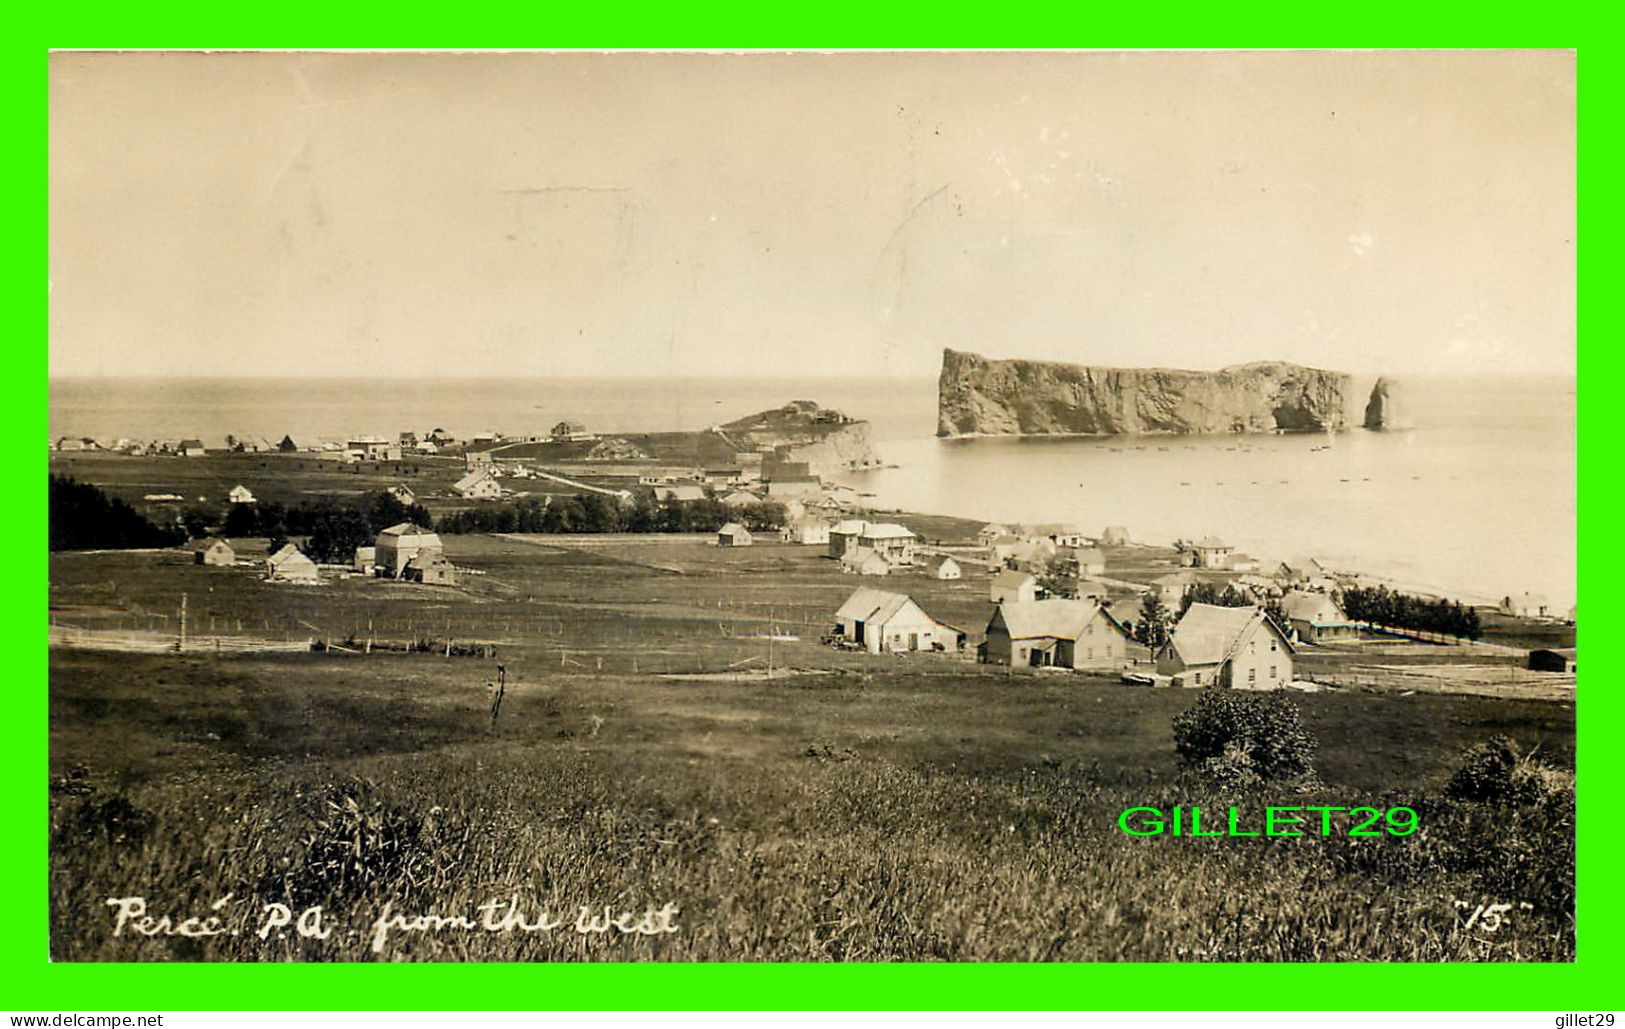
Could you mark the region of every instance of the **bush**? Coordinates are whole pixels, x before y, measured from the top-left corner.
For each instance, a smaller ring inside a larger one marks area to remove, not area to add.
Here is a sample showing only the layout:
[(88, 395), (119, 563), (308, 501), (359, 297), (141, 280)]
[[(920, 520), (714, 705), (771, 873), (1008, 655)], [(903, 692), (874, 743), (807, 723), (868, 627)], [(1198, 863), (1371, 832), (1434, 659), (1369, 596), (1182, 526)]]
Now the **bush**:
[(1232, 785), (1246, 785), (1260, 781), (1305, 781), (1314, 777), (1312, 758), (1319, 741), (1302, 725), (1296, 707), (1282, 695), (1211, 689), (1203, 692), (1193, 707), (1173, 717), (1173, 728), (1177, 752), (1183, 765), (1213, 780)]
[(1469, 747), (1461, 754), (1461, 765), (1446, 785), (1446, 793), (1455, 798), (1516, 807), (1550, 803), (1573, 794), (1573, 774), (1535, 761), (1533, 751), (1522, 753), (1515, 742), (1507, 736), (1497, 735), (1489, 740)]

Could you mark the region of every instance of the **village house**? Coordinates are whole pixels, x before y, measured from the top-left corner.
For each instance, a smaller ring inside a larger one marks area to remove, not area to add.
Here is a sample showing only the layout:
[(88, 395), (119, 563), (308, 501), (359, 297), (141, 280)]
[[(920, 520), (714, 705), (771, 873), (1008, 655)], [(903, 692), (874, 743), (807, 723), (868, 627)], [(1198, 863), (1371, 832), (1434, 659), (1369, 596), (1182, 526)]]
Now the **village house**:
[(1002, 602), (991, 617), (978, 657), (982, 662), (1017, 667), (1114, 668), (1123, 664), (1128, 655), (1126, 635), (1108, 610), (1093, 600), (1054, 599)]
[(489, 468), (477, 468), (470, 471), (453, 485), (452, 490), (465, 499), (487, 500), (500, 498), (502, 494), (502, 487)]
[(421, 550), (410, 559), (402, 570), (401, 578), (406, 581), (427, 584), (455, 585), (457, 581), (456, 569), (440, 550)]
[(289, 434), (284, 436), (275, 449), (283, 453), (309, 452), (319, 449), (318, 445), (302, 438), (296, 439)]
[(1529, 652), (1527, 666), (1529, 670), (1573, 674), (1577, 672), (1577, 648), (1554, 648), (1533, 650)]
[(1096, 576), (1104, 574), (1106, 567), (1106, 558), (1103, 551), (1095, 547), (1084, 547), (1061, 552), (1063, 556), (1075, 562), (1075, 569), (1077, 574), (1083, 576)]
[(985, 545), (990, 544), (999, 538), (1013, 535), (1008, 526), (996, 523), (988, 523), (977, 532), (977, 541)]
[(1323, 640), (1343, 638), (1355, 638), (1359, 636), (1359, 627), (1348, 620), (1330, 594), (1304, 591), (1290, 591), (1281, 598), (1281, 608), (1298, 642), (1319, 642)]
[(749, 532), (744, 526), (737, 523), (730, 522), (721, 527), (718, 532), (718, 546), (725, 547), (738, 547), (749, 546), (753, 544), (753, 538)]
[(1060, 552), (1057, 546), (1048, 538), (1027, 539), (1008, 549), (1003, 561), (1007, 568), (1018, 569), (1041, 570)]
[(847, 519), (834, 524), (830, 529), (828, 557), (840, 559), (851, 549), (857, 547), (859, 537), (867, 526), (865, 521), (858, 519)]
[(398, 484), (390, 487), (387, 492), (393, 499), (406, 506), (410, 506), (416, 502), (415, 493), (407, 486), (403, 484)]
[(1234, 548), (1217, 537), (1209, 535), (1190, 545), (1190, 559), (1192, 567), (1210, 569), (1223, 569), (1229, 567), (1229, 560)]
[(803, 518), (786, 525), (782, 531), (782, 537), (785, 541), (805, 545), (827, 546), (830, 538), (830, 524), (817, 518)]
[(741, 490), (735, 490), (722, 497), (721, 502), (724, 506), (735, 509), (753, 506), (762, 502), (762, 498), (752, 493)]
[(234, 550), (225, 540), (217, 538), (206, 539), (194, 542), (194, 563), (215, 566), (230, 566), (235, 564), (236, 558)]
[(1059, 548), (1082, 548), (1088, 545), (1089, 537), (1080, 530), (1070, 527), (1063, 527), (1049, 533), (1047, 538)]
[(1039, 589), (1036, 577), (1025, 571), (1007, 569), (995, 575), (991, 581), (989, 596), (991, 602), (995, 604), (1008, 603), (1028, 603), (1038, 599)]
[(181, 456), (188, 457), (205, 456), (206, 450), (203, 441), (196, 439), (185, 439), (180, 442), (176, 452)]
[(703, 470), (702, 479), (708, 484), (714, 487), (736, 485), (745, 481), (744, 470), (738, 467), (720, 467)]
[(840, 561), (843, 572), (872, 576), (889, 575), (893, 565), (881, 555), (872, 550), (861, 546), (849, 548), (841, 557)]
[(845, 640), (862, 646), (873, 654), (889, 652), (938, 651), (956, 653), (964, 647), (965, 634), (962, 630), (933, 618), (908, 596), (866, 587), (859, 587), (836, 612), (836, 633)]
[(595, 435), (589, 432), (582, 422), (571, 420), (563, 420), (553, 426), (550, 432), (551, 439), (556, 442), (590, 441), (596, 439)]
[(963, 576), (960, 566), (950, 555), (935, 555), (926, 558), (925, 565), (928, 575), (934, 579), (947, 581), (958, 580)]
[(320, 581), (317, 567), (313, 561), (289, 542), (269, 557), (266, 562), (267, 580), (276, 582), (316, 583)]
[(1195, 575), (1187, 571), (1166, 574), (1153, 579), (1151, 586), (1157, 593), (1160, 601), (1165, 608), (1176, 608), (1188, 590), (1199, 581)]
[(365, 436), (346, 441), (345, 450), (367, 460), (398, 460), (401, 456), (401, 447), (376, 436)]
[(894, 565), (912, 565), (917, 536), (904, 526), (894, 523), (866, 523), (857, 538), (858, 545), (874, 551)]
[(1228, 607), (1193, 603), (1173, 628), (1169, 640), (1157, 654), (1157, 673), (1170, 677), (1174, 686), (1197, 687), (1215, 686), (1248, 689), (1276, 689), (1291, 683), (1293, 645), (1260, 607)]
[(228, 493), (228, 499), (231, 504), (252, 504), (256, 502), (254, 494), (245, 486), (238, 484), (231, 489)]
[(358, 546), (355, 550), (352, 565), (353, 570), (364, 575), (371, 575), (375, 573), (376, 565), (376, 546)]
[(375, 561), (378, 574), (398, 579), (408, 563), (421, 552), (430, 551), (444, 551), (439, 535), (409, 522), (404, 522), (382, 530), (375, 539)]
[(1009, 561), (1025, 543), (1020, 537), (1008, 533), (994, 538), (988, 544), (990, 563), (990, 568), (996, 570), (1000, 568), (1010, 567)]
[(1130, 544), (1128, 530), (1122, 526), (1108, 526), (1103, 530), (1099, 539), (1100, 544), (1106, 546), (1126, 546)]

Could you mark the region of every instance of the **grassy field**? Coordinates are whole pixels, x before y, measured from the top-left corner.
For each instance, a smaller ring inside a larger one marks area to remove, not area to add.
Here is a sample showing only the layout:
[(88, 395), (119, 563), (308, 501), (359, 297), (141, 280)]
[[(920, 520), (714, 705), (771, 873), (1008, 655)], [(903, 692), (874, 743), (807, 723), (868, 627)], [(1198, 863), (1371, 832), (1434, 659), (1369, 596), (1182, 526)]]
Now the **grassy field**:
[[(62, 960), (613, 960), (620, 959), (1449, 960), (1572, 959), (1572, 819), (1558, 811), (1497, 809), (1441, 799), (1440, 789), (1465, 746), (1504, 732), (1559, 766), (1573, 767), (1573, 703), (1412, 692), (1380, 683), (1293, 698), (1320, 742), (1316, 793), (1243, 796), (1240, 805), (1414, 803), (1424, 829), (1408, 839), (1128, 838), (1114, 824), (1125, 807), (1228, 802), (1178, 773), (1170, 723), (1194, 693), (1126, 687), (1105, 676), (1011, 673), (943, 655), (876, 657), (833, 650), (816, 642), (855, 580), (811, 548), (769, 544), (729, 551), (698, 537), (446, 537), (449, 556), (470, 573), (458, 589), (339, 577), (313, 588), (261, 583), (254, 569), (196, 567), (184, 551), (52, 554), (52, 619), (63, 624), (173, 632), (183, 592), (191, 631), (295, 638), (490, 641), (495, 659), (374, 651), (263, 656), (139, 655), (58, 649), (51, 652), (52, 952)], [(910, 573), (862, 583), (903, 590), (978, 640), (989, 610), (985, 571), (954, 583)], [(569, 924), (535, 932), (397, 926), (375, 952), (371, 928), (382, 912), (473, 918), (516, 896), (530, 921), (542, 907)], [(118, 933), (108, 898), (143, 897), (152, 915), (207, 917), (226, 894), (217, 937)], [(642, 914), (674, 903), (676, 933), (576, 932), (580, 908)], [(323, 907), (327, 939), (258, 930), (269, 902)], [(1433, 667), (1442, 648), (1383, 645), (1381, 662)], [(1478, 904), (1512, 904), (1496, 931), (1467, 922)], [(488, 688), (502, 662), (508, 691), (493, 725)], [(780, 676), (748, 678), (771, 662)], [(263, 542), (237, 541), (246, 558)]]

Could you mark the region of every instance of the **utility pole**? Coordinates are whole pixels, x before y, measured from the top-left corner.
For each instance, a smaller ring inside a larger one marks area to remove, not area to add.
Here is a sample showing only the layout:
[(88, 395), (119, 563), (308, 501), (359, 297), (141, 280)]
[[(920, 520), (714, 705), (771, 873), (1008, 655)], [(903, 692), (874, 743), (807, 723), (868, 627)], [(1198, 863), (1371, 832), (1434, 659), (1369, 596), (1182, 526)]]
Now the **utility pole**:
[(177, 652), (184, 652), (186, 640), (187, 600), (187, 594), (183, 592), (181, 600), (179, 623), (179, 637), (177, 643)]

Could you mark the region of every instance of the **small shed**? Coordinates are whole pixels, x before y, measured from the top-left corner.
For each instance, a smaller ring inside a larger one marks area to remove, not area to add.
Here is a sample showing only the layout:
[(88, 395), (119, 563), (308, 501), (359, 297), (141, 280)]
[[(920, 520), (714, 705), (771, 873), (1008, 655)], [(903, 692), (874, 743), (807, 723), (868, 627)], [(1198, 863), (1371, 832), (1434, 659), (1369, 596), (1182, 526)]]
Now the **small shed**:
[(235, 564), (236, 556), (232, 547), (224, 539), (214, 538), (196, 542), (194, 552), (194, 563), (217, 566), (230, 566)]
[(750, 533), (744, 526), (737, 523), (730, 522), (724, 525), (718, 532), (718, 546), (725, 547), (736, 547), (749, 546), (753, 544), (753, 539)]
[(959, 580), (962, 576), (961, 566), (949, 555), (936, 555), (927, 559), (926, 566), (928, 573), (932, 578), (940, 580)]
[(369, 575), (373, 574), (376, 567), (376, 546), (358, 546), (355, 550), (353, 560), (353, 569), (357, 572)]
[(252, 504), (256, 502), (254, 494), (245, 486), (238, 484), (231, 489), (228, 494), (228, 499), (231, 504)]
[(267, 559), (267, 580), (277, 582), (315, 583), (320, 581), (317, 567), (312, 560), (292, 544), (287, 543)]
[(1554, 648), (1533, 650), (1528, 653), (1528, 670), (1574, 674), (1577, 670), (1576, 648)]
[(843, 571), (868, 576), (884, 576), (890, 573), (892, 565), (885, 557), (876, 551), (861, 547), (856, 547), (847, 551), (840, 559)]

